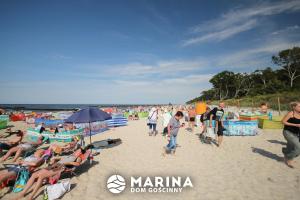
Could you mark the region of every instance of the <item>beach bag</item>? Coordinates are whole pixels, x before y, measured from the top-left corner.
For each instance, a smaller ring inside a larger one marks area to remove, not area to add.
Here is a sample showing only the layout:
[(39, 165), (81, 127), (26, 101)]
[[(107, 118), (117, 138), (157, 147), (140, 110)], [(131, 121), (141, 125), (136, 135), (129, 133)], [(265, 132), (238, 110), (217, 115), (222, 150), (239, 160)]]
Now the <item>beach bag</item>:
[(23, 167), (22, 167), (19, 173), (18, 174), (17, 179), (14, 186), (13, 192), (16, 193), (21, 192), (24, 188), (29, 178), (29, 173), (28, 169), (27, 169)]
[(44, 190), (44, 194), (43, 199), (46, 200), (53, 200), (58, 199), (64, 195), (65, 193), (70, 191), (70, 185), (71, 187), (70, 180), (66, 180), (53, 185), (46, 186)]
[(207, 127), (206, 137), (214, 138), (215, 136), (215, 132), (214, 128)]

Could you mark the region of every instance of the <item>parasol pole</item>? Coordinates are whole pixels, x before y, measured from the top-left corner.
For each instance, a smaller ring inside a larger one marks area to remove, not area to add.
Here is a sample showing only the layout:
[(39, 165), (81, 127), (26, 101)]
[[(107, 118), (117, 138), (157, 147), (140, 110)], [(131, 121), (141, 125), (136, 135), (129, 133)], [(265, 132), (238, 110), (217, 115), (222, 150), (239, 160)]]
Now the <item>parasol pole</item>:
[(90, 145), (92, 143), (91, 134), (91, 123), (89, 121), (89, 125), (90, 135)]

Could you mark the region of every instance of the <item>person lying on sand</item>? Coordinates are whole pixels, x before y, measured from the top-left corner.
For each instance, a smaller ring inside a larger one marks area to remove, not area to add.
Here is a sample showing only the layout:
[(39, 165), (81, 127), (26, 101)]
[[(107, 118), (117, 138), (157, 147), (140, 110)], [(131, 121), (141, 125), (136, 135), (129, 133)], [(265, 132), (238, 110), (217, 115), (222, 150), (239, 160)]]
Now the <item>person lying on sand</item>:
[(14, 154), (15, 154), (13, 161), (14, 162), (16, 162), (19, 157), (20, 157), (23, 152), (30, 151), (42, 144), (43, 144), (43, 141), (44, 137), (42, 136), (40, 136), (37, 141), (38, 142), (28, 142), (19, 144), (19, 145), (14, 147), (10, 149), (9, 150), (1, 159), (2, 162), (7, 160), (8, 158)]
[(0, 153), (4, 150), (8, 150), (12, 148), (13, 147), (17, 146), (23, 139), (24, 133), (20, 130), (18, 131), (17, 132), (16, 137), (14, 137), (9, 140), (4, 142), (0, 142)]
[(20, 171), (22, 169), (21, 166), (25, 166), (30, 171), (28, 172), (32, 172), (37, 168), (44, 164), (47, 159), (51, 156), (51, 152), (42, 149), (38, 149), (34, 154), (23, 159), (25, 160), (18, 162), (18, 165), (16, 165), (6, 168), (8, 169), (2, 170), (0, 172), (0, 184), (8, 179), (12, 177), (16, 177), (17, 175)]
[(32, 193), (30, 193), (29, 198), (27, 199), (32, 200), (38, 191), (42, 186), (44, 181), (47, 180), (52, 177), (59, 176), (66, 168), (70, 168), (75, 166), (79, 166), (83, 160), (84, 155), (88, 149), (92, 148), (92, 146), (87, 146), (87, 147), (83, 149), (81, 148), (75, 151), (72, 155), (68, 156), (55, 158), (51, 159), (50, 166), (41, 170), (34, 172), (28, 181), (23, 191), (18, 195), (16, 199), (21, 199), (28, 193), (32, 186), (36, 183), (33, 189)]

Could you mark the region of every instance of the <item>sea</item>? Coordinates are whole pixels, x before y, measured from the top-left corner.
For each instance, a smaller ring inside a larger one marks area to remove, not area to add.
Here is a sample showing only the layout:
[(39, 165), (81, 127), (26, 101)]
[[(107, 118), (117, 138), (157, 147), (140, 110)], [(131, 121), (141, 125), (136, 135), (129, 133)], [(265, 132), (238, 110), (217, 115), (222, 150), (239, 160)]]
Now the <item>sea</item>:
[(146, 104), (0, 104), (0, 108), (4, 109), (8, 111), (64, 111), (81, 109), (89, 107), (96, 107), (103, 108), (112, 107), (116, 107), (119, 109), (126, 109), (131, 107), (142, 106), (152, 106), (154, 105)]

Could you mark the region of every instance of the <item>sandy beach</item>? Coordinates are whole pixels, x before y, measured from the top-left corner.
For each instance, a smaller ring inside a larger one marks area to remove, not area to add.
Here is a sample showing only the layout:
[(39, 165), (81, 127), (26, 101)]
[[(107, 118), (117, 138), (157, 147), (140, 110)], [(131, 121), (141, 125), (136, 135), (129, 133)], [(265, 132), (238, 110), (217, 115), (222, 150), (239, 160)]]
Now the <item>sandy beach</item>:
[[(147, 133), (146, 120), (142, 120), (136, 121), (130, 121), (128, 126), (113, 129), (93, 137), (93, 141), (103, 140), (109, 138), (121, 138), (123, 143), (118, 146), (103, 150), (100, 155), (96, 156), (92, 166), (86, 165), (79, 169), (78, 176), (71, 179), (72, 187), (71, 191), (62, 198), (68, 200), (78, 200), (83, 198), (92, 200), (101, 199), (166, 199), (226, 199), (230, 200), (235, 199), (279, 199), (298, 199), (300, 194), (300, 169), (299, 158), (295, 169), (291, 169), (283, 164), (281, 149), (285, 141), (280, 130), (270, 130), (264, 131), (260, 130), (260, 134), (256, 136), (242, 137), (225, 137), (223, 146), (219, 148), (214, 145), (200, 143), (198, 128), (193, 134), (183, 129), (179, 132), (178, 143), (180, 146), (177, 150), (175, 156), (170, 155), (162, 156), (162, 148), (167, 142), (166, 138), (160, 135), (150, 137)], [(132, 176), (190, 176), (193, 183), (194, 188), (189, 188), (180, 193), (133, 193), (127, 188), (121, 194), (115, 195), (109, 192), (106, 187), (107, 178), (113, 174), (121, 174), (127, 181)], [(15, 128), (24, 128), (26, 123), (20, 122), (14, 122)], [(10, 199), (14, 197), (14, 193), (10, 193), (1, 198), (4, 199)], [(36, 199), (43, 199), (41, 195)]]

